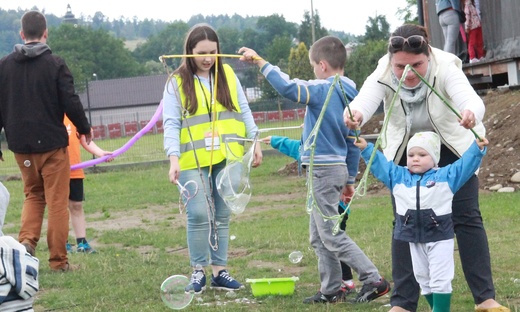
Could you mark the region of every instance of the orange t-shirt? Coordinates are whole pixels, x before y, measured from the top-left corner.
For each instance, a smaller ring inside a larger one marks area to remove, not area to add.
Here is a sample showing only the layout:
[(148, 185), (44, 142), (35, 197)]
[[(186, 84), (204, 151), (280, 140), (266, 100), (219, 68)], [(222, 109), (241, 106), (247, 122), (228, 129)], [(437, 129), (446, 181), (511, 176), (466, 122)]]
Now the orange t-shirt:
[[(69, 137), (69, 142), (68, 149), (70, 164), (72, 166), (81, 163), (81, 146), (79, 138), (77, 136), (77, 130), (73, 123), (65, 115), (64, 120), (64, 125), (66, 126)], [(85, 175), (83, 169), (77, 169), (71, 171), (70, 176), (71, 179), (84, 179)]]

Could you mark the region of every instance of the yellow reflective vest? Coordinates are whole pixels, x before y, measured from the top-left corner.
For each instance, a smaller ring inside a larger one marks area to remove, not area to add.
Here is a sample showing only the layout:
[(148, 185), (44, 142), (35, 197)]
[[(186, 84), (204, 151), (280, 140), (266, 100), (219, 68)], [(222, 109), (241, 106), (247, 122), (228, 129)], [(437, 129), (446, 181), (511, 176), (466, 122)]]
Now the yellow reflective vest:
[[(229, 111), (215, 99), (215, 105), (211, 105), (211, 92), (195, 78), (194, 79), (196, 94), (199, 105), (195, 115), (182, 116), (182, 128), (180, 134), (180, 156), (179, 163), (181, 170), (185, 170), (197, 168), (197, 159), (200, 167), (205, 167), (219, 163), (227, 158), (231, 159), (235, 159), (243, 156), (244, 150), (244, 140), (246, 136), (246, 129), (242, 118), (241, 111), (238, 101), (236, 78), (234, 71), (229, 65), (223, 64), (224, 70), (227, 80), (232, 100), (236, 111)], [(180, 92), (180, 99), (183, 107), (186, 107), (186, 97), (181, 87)], [(176, 76), (178, 86), (182, 84), (181, 78)]]

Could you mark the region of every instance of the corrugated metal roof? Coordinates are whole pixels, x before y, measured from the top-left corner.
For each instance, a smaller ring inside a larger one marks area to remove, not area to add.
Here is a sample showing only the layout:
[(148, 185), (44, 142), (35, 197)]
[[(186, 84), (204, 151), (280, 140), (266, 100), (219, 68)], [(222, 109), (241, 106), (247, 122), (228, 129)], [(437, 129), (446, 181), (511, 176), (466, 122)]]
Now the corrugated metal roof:
[[(89, 81), (88, 86), (88, 99), (86, 90), (79, 94), (82, 103), (85, 109), (88, 109), (90, 99), (90, 106), (91, 110), (96, 110), (110, 108), (117, 108), (153, 105), (160, 103), (168, 76), (166, 73), (161, 75), (144, 76), (106, 80), (97, 80)], [(251, 66), (237, 59), (226, 59), (225, 63), (229, 64), (235, 71), (237, 75)]]
[(90, 81), (88, 84), (88, 99), (86, 90), (79, 94), (82, 104), (86, 110), (89, 106), (89, 101), (91, 110), (110, 108), (129, 107), (157, 104), (161, 101), (165, 84), (167, 80), (167, 74), (162, 75), (133, 77), (129, 78)]

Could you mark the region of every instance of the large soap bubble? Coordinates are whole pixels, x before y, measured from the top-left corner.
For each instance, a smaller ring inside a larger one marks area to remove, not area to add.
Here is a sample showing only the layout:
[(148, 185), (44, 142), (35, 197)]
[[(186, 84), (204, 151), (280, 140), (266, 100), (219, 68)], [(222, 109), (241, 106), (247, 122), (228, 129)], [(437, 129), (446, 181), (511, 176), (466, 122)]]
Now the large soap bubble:
[(238, 214), (242, 213), (250, 200), (252, 192), (249, 181), (251, 166), (254, 156), (254, 149), (256, 140), (254, 140), (251, 147), (243, 157), (238, 157), (234, 156), (228, 147), (227, 155), (228, 155), (226, 167), (220, 171), (216, 178), (216, 182), (217, 190), (219, 194), (233, 213)]
[(161, 298), (166, 305), (167, 306), (172, 309), (177, 310), (183, 309), (188, 306), (191, 302), (195, 294), (185, 291), (185, 287), (190, 283), (189, 279), (185, 276), (181, 275), (174, 275), (169, 277), (162, 283), (161, 288)]

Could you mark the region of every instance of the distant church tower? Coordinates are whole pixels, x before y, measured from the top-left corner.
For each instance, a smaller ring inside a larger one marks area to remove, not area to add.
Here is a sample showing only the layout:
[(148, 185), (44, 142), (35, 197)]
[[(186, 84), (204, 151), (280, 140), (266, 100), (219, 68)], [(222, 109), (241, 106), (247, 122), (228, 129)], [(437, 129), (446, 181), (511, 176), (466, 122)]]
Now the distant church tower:
[(65, 15), (62, 20), (62, 23), (78, 24), (78, 19), (74, 17), (76, 16), (71, 12), (71, 8), (69, 3), (67, 6), (67, 11)]

